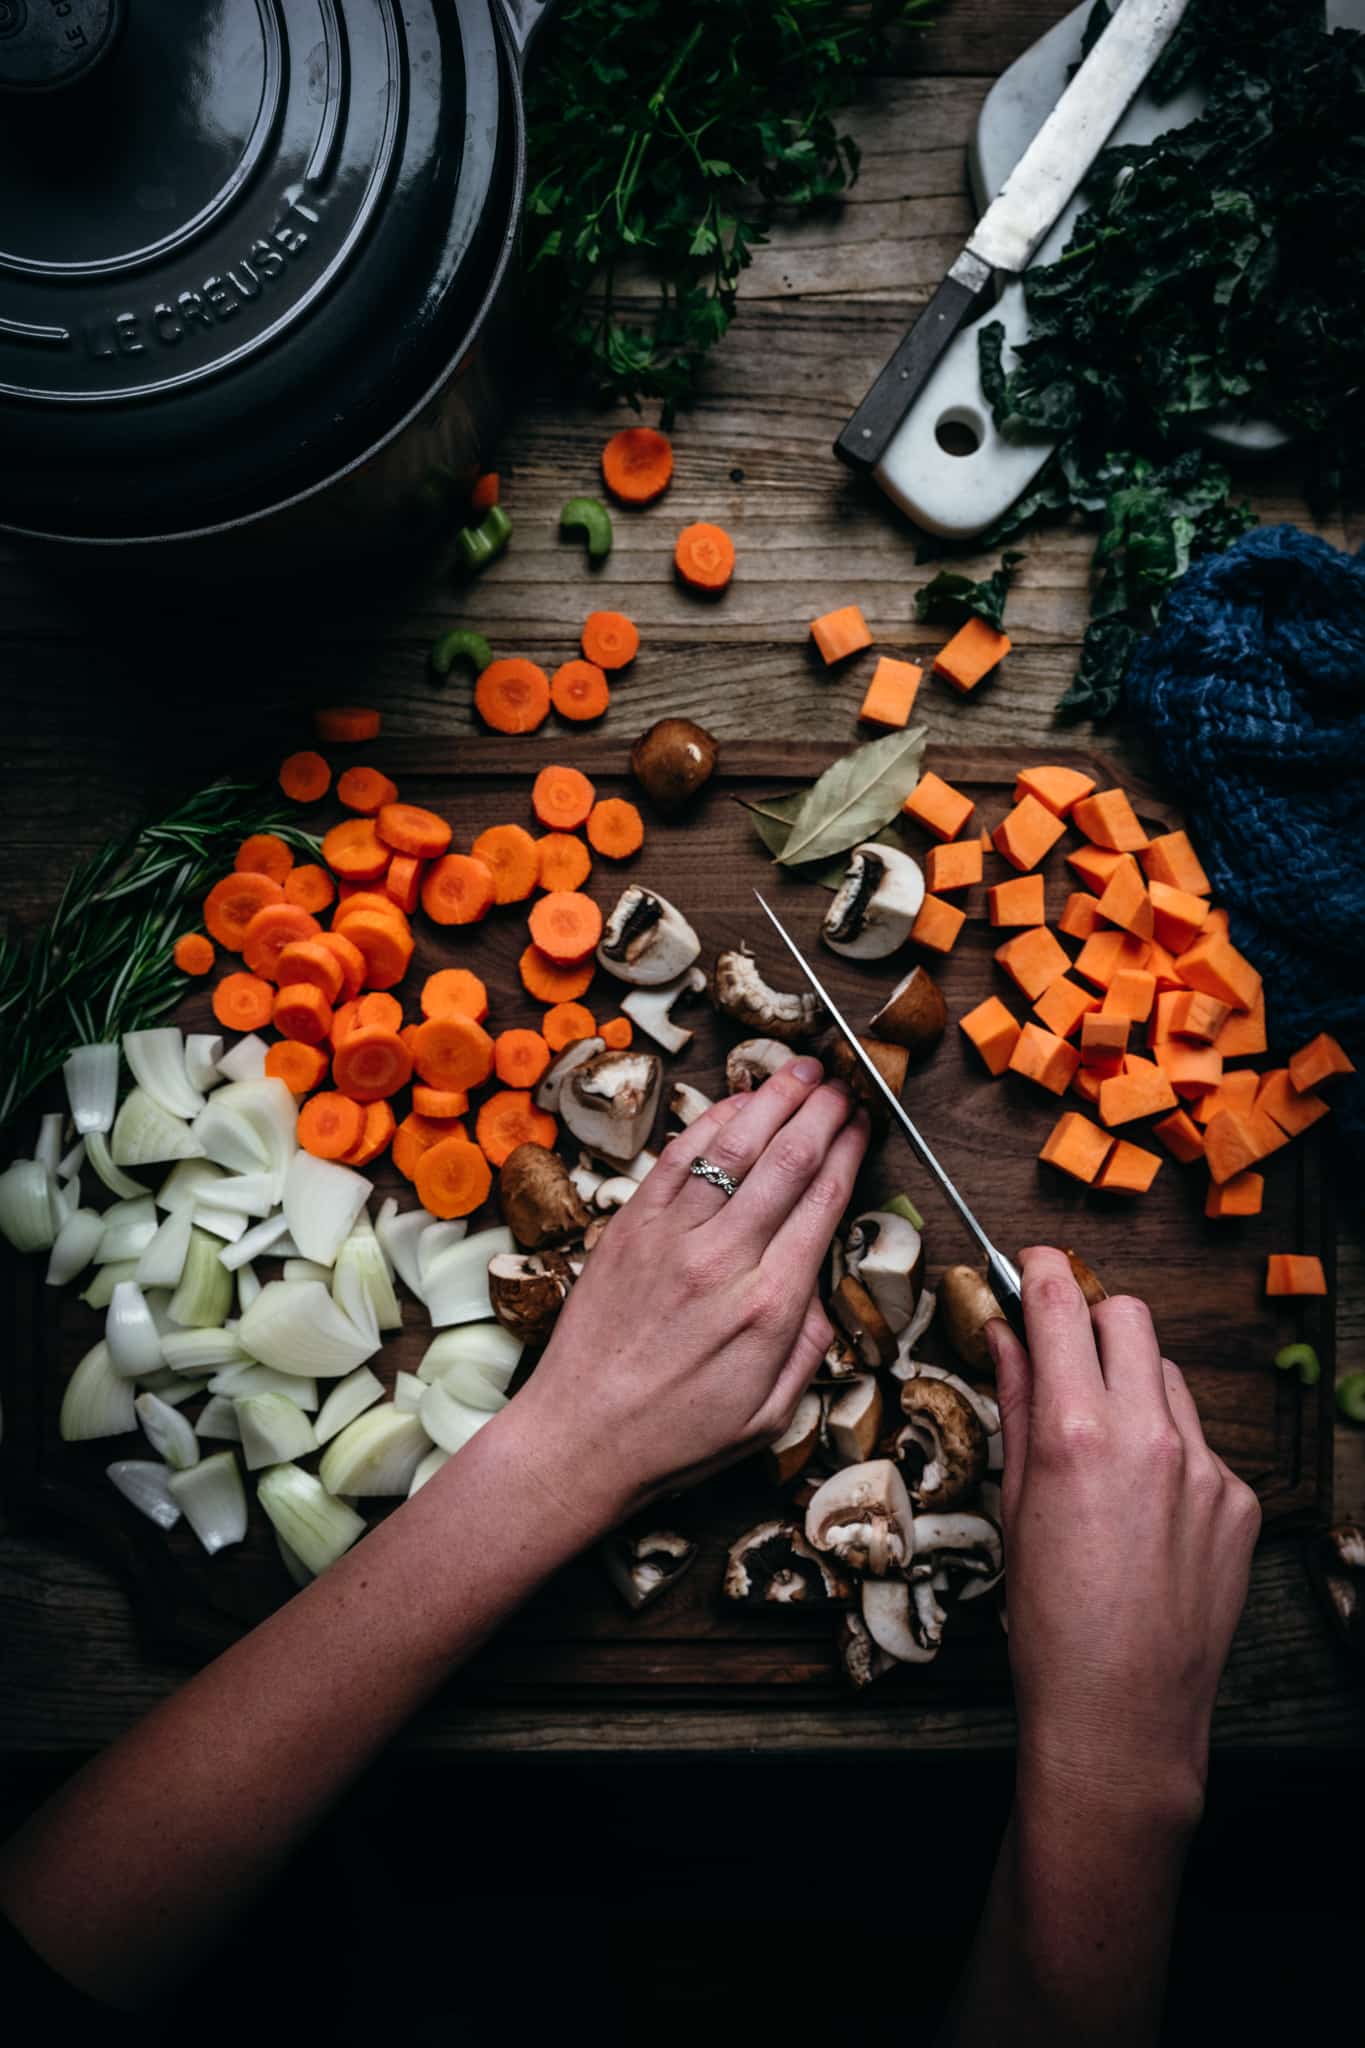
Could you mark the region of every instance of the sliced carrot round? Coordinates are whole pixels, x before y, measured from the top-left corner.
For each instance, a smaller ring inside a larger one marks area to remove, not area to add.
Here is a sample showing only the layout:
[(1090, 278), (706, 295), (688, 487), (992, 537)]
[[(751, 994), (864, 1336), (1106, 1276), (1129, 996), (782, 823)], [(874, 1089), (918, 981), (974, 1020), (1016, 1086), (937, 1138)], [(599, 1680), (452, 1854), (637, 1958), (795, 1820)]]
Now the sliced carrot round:
[(429, 810), (415, 805), (391, 802), (382, 806), (375, 820), (380, 839), (393, 851), (421, 859), (435, 858), (445, 852), (451, 842), (452, 828), (448, 822)]
[(587, 837), (594, 850), (609, 858), (624, 859), (637, 852), (643, 843), (644, 835), (643, 821), (637, 807), (625, 799), (604, 799), (595, 805), (587, 824)]
[(412, 855), (393, 854), (384, 878), (384, 892), (406, 916), (416, 911), (420, 897), (420, 887), (425, 864)]
[(313, 1046), (321, 1044), (330, 1034), (333, 1018), (332, 1009), (321, 989), (311, 982), (299, 982), (281, 986), (276, 995), (273, 1007), (273, 1023), (283, 1036)]
[(414, 943), (410, 933), (397, 921), (397, 917), (365, 911), (347, 918), (344, 935), (353, 942), (366, 961), (366, 984), (373, 990), (389, 990), (402, 981), (413, 955)]
[(580, 643), (584, 659), (606, 672), (625, 667), (636, 655), (639, 645), (639, 631), (627, 615), (615, 610), (598, 610), (589, 614), (581, 630)]
[(735, 567), (736, 553), (733, 541), (722, 527), (706, 522), (697, 522), (686, 527), (679, 533), (674, 552), (675, 568), (682, 581), (690, 587), (709, 594), (716, 594), (728, 585)]
[(490, 1096), (480, 1108), (476, 1121), (476, 1134), (480, 1148), (491, 1165), (499, 1168), (520, 1144), (528, 1142), (552, 1149), (557, 1137), (557, 1125), (554, 1117), (535, 1108), (530, 1093), (524, 1090), (505, 1090)]
[(532, 1029), (518, 1028), (499, 1033), (494, 1046), (494, 1067), (497, 1078), (509, 1087), (516, 1089), (532, 1089), (539, 1082), (550, 1064), (551, 1048), (545, 1037)]
[(592, 661), (573, 659), (561, 665), (551, 679), (551, 699), (554, 709), (561, 717), (573, 722), (587, 722), (603, 716), (609, 707), (610, 691), (606, 676), (601, 668)]
[(540, 770), (535, 779), (532, 790), (532, 807), (538, 821), (553, 832), (570, 832), (584, 825), (596, 799), (596, 790), (587, 776), (574, 767), (552, 764)]
[(573, 1000), (585, 993), (594, 978), (596, 963), (592, 957), (571, 967), (557, 962), (532, 943), (520, 955), (518, 965), (521, 980), (528, 993), (538, 1001), (551, 1005), (563, 1001)]
[(273, 1006), (274, 990), (270, 983), (257, 975), (240, 971), (229, 974), (219, 981), (213, 992), (212, 1006), (215, 1019), (227, 1028), (248, 1032), (257, 1030), (269, 1023)]
[(365, 957), (350, 939), (346, 938), (344, 931), (320, 931), (315, 943), (325, 948), (337, 962), (341, 976), (340, 996), (348, 1003), (360, 993), (364, 983), (366, 971)]
[(283, 885), (294, 864), (293, 853), (286, 843), (275, 834), (259, 833), (248, 836), (239, 846), (234, 862), (235, 871), (241, 873), (264, 873)]
[(461, 968), (448, 968), (435, 971), (426, 980), (420, 993), (420, 1003), (425, 1018), (462, 1014), (479, 1023), (487, 1016), (489, 1007), (486, 986), (480, 978), (469, 970)]
[(606, 1048), (612, 1050), (627, 1050), (633, 1042), (633, 1027), (630, 1019), (625, 1016), (618, 1016), (600, 1024), (596, 1035), (601, 1037)]
[(410, 1180), (414, 1179), (418, 1161), (424, 1152), (448, 1137), (467, 1138), (466, 1126), (458, 1120), (434, 1119), (414, 1112), (397, 1124), (392, 1141), (392, 1161), (397, 1170)]
[(481, 672), (475, 685), (475, 706), (479, 715), (491, 729), (509, 735), (519, 735), (536, 730), (544, 721), (550, 710), (550, 685), (544, 671), (536, 664), (519, 656), (496, 660)]
[(320, 928), (312, 914), (281, 900), (258, 911), (249, 923), (243, 936), (242, 950), (246, 965), (254, 973), (271, 980), (278, 979), (277, 968), (280, 954), (288, 944), (316, 937)]
[(265, 1058), (266, 1077), (282, 1079), (294, 1095), (306, 1095), (319, 1085), (326, 1073), (328, 1063), (326, 1053), (317, 1046), (307, 1044), (297, 1039), (283, 1039), (268, 1047)]
[(338, 800), (348, 809), (360, 814), (374, 816), (383, 805), (394, 803), (398, 795), (397, 787), (388, 776), (373, 767), (356, 766), (346, 769), (338, 780), (336, 792)]
[(411, 1093), (412, 1109), (417, 1115), (431, 1119), (449, 1121), (463, 1117), (468, 1112), (469, 1102), (467, 1092), (460, 1090), (446, 1090), (434, 1088), (421, 1083), (414, 1083)]
[(188, 932), (178, 938), (172, 950), (174, 963), (183, 973), (197, 977), (205, 975), (211, 971), (215, 961), (215, 952), (211, 941), (200, 932)]
[(369, 911), (392, 917), (406, 929), (406, 916), (384, 890), (342, 883), (341, 898), (333, 915), (332, 928), (337, 931), (343, 930), (347, 917), (363, 911)]
[(378, 737), (381, 726), (381, 713), (372, 707), (345, 705), (317, 708), (313, 715), (316, 736), (326, 744), (354, 744)]
[(246, 929), (253, 917), (266, 906), (284, 903), (285, 897), (281, 885), (268, 876), (258, 873), (239, 874), (235, 872), (221, 880), (211, 888), (204, 902), (204, 918), (210, 936), (225, 950), (241, 952)]
[(319, 934), (317, 938), (290, 942), (281, 950), (276, 963), (276, 974), (281, 987), (290, 983), (309, 982), (319, 989), (329, 1004), (334, 1004), (342, 994), (345, 980), (341, 961), (325, 942), (330, 935)]
[(311, 803), (319, 800), (326, 794), (331, 782), (331, 770), (325, 759), (314, 751), (304, 750), (288, 756), (282, 763), (278, 772), (280, 787), (291, 800), (302, 803)]
[(365, 1126), (365, 1109), (359, 1102), (339, 1093), (329, 1091), (313, 1095), (302, 1105), (296, 1128), (297, 1141), (303, 1149), (317, 1157), (338, 1160), (360, 1140)]
[(333, 1078), (337, 1089), (359, 1101), (370, 1102), (391, 1096), (411, 1078), (412, 1056), (396, 1031), (361, 1025), (336, 1045), (333, 1062)]
[(472, 858), (483, 862), (493, 878), (495, 902), (500, 905), (523, 900), (530, 896), (538, 881), (539, 863), (536, 840), (522, 827), (514, 823), (488, 828), (476, 838), (471, 849)]
[(601, 938), (602, 922), (600, 910), (592, 900), (579, 892), (554, 891), (545, 895), (533, 906), (528, 919), (532, 940), (542, 951), (561, 964), (573, 964), (591, 954)]
[(454, 1015), (429, 1019), (416, 1030), (412, 1042), (414, 1067), (424, 1084), (442, 1089), (468, 1091), (479, 1086), (488, 1078), (493, 1066), (493, 1041), (481, 1026), (468, 1017)]
[(372, 819), (357, 817), (340, 822), (325, 834), (322, 844), (322, 857), (335, 873), (348, 880), (367, 882), (379, 879), (386, 873), (390, 857), (389, 847), (381, 840)]
[(495, 900), (494, 878), (483, 862), (468, 855), (448, 854), (432, 862), (423, 880), (421, 892), (423, 908), (432, 921), (444, 925), (462, 925), (477, 922), (485, 915)]
[(606, 442), (601, 459), (603, 480), (608, 490), (622, 503), (647, 504), (658, 498), (669, 484), (673, 471), (673, 450), (668, 436), (656, 429), (644, 426), (633, 426), (618, 431)]
[(387, 1100), (377, 1100), (366, 1105), (364, 1123), (360, 1140), (341, 1157), (341, 1163), (354, 1167), (366, 1166), (379, 1156), (392, 1142), (397, 1124), (392, 1110)]
[(432, 1215), (445, 1220), (469, 1215), (486, 1200), (491, 1188), (491, 1173), (489, 1163), (483, 1152), (466, 1138), (448, 1137), (423, 1151), (416, 1164), (414, 1179), (419, 1200)]
[(316, 914), (326, 910), (333, 902), (336, 891), (332, 876), (321, 865), (310, 863), (294, 866), (285, 878), (283, 884), (285, 900)]
[(595, 1035), (597, 1030), (596, 1020), (586, 1007), (576, 1002), (568, 1001), (551, 1006), (542, 1020), (541, 1030), (548, 1045), (556, 1053), (563, 1050), (570, 1044)]
[(539, 887), (548, 891), (573, 891), (581, 888), (591, 874), (591, 856), (584, 842), (568, 832), (549, 832), (537, 842)]

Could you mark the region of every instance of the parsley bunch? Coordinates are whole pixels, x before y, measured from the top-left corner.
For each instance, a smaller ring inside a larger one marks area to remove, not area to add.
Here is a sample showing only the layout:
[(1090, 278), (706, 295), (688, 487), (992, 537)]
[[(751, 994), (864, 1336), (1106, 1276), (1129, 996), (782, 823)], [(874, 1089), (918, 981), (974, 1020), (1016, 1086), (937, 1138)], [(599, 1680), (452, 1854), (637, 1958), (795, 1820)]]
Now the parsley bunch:
[(775, 203), (804, 210), (836, 197), (858, 174), (858, 145), (835, 121), (869, 68), (886, 66), (891, 28), (925, 18), (935, 0), (875, 0), (853, 9), (842, 0), (695, 0), (683, 11), (674, 0), (568, 0), (547, 31), (527, 86), (530, 180), (524, 230), (530, 318), (569, 367), (586, 372), (599, 396), (663, 400), (665, 424), (694, 390), (699, 368), (734, 316), (739, 280)]

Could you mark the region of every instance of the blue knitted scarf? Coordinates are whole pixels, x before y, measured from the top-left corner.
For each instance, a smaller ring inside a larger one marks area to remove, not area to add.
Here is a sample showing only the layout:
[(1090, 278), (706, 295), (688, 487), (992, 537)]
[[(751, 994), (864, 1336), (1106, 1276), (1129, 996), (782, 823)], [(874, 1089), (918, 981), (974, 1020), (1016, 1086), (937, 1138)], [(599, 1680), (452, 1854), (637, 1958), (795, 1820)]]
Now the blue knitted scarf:
[(1231, 937), (1264, 974), (1270, 1049), (1281, 1061), (1320, 1030), (1331, 1031), (1356, 1063), (1358, 1074), (1332, 1084), (1337, 1134), (1349, 1158), (1365, 1158), (1365, 562), (1287, 525), (1253, 531), (1222, 553), (1199, 560), (1170, 592), (1159, 631), (1136, 652), (1126, 680), (1126, 704), (1156, 753), (1162, 784), (1179, 798), (1217, 899), (1229, 909)]

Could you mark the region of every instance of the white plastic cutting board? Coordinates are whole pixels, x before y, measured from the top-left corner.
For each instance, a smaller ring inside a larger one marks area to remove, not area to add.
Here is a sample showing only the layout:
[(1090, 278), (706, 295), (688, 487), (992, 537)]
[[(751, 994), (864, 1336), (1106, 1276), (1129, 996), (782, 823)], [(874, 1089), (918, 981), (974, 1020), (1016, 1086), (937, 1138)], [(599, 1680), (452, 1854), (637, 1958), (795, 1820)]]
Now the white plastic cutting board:
[[(1051, 440), (1004, 440), (995, 429), (978, 374), (977, 330), (991, 320), (1001, 320), (1006, 332), (1004, 363), (1012, 366), (1012, 345), (1028, 335), (1023, 284), (1007, 284), (994, 304), (957, 336), (898, 430), (873, 476), (890, 497), (921, 527), (949, 538), (968, 539), (991, 525), (1033, 481), (1053, 451)], [(1070, 67), (1076, 62), (1092, 0), (1084, 0), (1003, 74), (985, 100), (967, 156), (974, 199), (980, 212), (997, 193), (1064, 88)], [(1142, 143), (1197, 116), (1203, 104), (1202, 92), (1190, 89), (1160, 103), (1141, 92), (1110, 138), (1115, 143)], [(1230, 450), (1260, 452), (1280, 446), (1286, 437), (1270, 422), (1228, 421), (1211, 424), (1206, 435)], [(1045, 264), (1060, 256), (1084, 201), (1077, 199), (1064, 211), (1034, 260)], [(1365, 0), (1328, 0), (1327, 25), (1365, 29)], [(970, 452), (950, 453), (938, 439), (944, 428), (958, 429), (948, 439)]]

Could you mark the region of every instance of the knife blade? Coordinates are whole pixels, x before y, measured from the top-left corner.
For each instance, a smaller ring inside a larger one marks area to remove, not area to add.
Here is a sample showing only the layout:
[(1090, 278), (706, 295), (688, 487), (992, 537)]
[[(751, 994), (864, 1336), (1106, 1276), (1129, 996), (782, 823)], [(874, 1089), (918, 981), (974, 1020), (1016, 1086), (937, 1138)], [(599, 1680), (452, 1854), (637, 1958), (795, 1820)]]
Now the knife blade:
[(833, 444), (837, 457), (861, 473), (876, 468), (909, 408), (978, 300), (993, 282), (1022, 273), (1076, 190), (1183, 17), (1189, 0), (1123, 0), (935, 292)]
[(1013, 1330), (1023, 1339), (1025, 1335), (1020, 1274), (1013, 1262), (999, 1252), (863, 1046), (804, 955), (761, 892), (755, 888), (756, 899), (811, 988), (828, 1013), (925, 1166), (930, 1170), (985, 1256), (991, 1288)]

